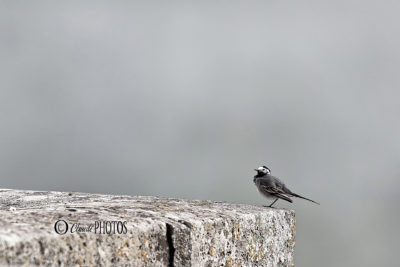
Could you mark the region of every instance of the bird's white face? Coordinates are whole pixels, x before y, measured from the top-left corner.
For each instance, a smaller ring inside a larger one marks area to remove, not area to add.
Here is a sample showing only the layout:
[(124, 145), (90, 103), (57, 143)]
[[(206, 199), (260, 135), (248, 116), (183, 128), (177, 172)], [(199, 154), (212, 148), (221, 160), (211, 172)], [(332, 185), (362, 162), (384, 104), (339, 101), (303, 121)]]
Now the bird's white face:
[(270, 174), (270, 169), (268, 169), (268, 168), (264, 166), (261, 166), (256, 169), (256, 171), (260, 173), (266, 174)]

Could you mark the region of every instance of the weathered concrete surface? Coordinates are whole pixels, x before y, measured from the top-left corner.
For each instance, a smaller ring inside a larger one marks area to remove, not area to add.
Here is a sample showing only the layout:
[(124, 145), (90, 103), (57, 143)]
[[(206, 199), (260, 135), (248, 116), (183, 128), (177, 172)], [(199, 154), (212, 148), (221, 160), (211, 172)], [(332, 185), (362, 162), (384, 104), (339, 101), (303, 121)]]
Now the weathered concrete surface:
[[(77, 193), (25, 191), (0, 189), (0, 265), (97, 266), (293, 266), (293, 260), (295, 237), (295, 219), (293, 211), (227, 203), (137, 196), (120, 196)], [(95, 233), (92, 228), (90, 232), (70, 233), (72, 223), (79, 223), (83, 226), (96, 223), (94, 221), (127, 221), (127, 233), (103, 234)], [(54, 225), (59, 218), (64, 220), (70, 225), (67, 234), (60, 235), (55, 232)]]

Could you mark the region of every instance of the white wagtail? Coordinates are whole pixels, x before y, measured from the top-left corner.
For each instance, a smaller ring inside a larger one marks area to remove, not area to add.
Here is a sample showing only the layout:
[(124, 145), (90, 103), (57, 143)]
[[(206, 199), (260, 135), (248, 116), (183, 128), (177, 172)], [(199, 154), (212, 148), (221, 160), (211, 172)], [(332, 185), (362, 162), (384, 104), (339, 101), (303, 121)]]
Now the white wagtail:
[(294, 193), (286, 187), (284, 183), (278, 178), (271, 175), (271, 171), (267, 166), (262, 166), (254, 170), (258, 173), (255, 175), (253, 180), (257, 188), (261, 195), (269, 199), (276, 199), (267, 207), (271, 207), (278, 199), (282, 199), (292, 203), (293, 202), (289, 197), (296, 197), (304, 199), (315, 203), (319, 205), (317, 202)]

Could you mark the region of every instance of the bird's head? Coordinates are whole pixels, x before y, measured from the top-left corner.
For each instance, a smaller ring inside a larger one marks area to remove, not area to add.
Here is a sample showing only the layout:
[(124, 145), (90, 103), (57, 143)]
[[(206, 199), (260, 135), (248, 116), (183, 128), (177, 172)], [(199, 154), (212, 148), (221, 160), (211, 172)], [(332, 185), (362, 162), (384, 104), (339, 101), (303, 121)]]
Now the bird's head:
[(253, 170), (257, 171), (257, 175), (262, 176), (266, 175), (271, 173), (271, 170), (267, 167), (265, 166), (261, 166), (256, 169)]

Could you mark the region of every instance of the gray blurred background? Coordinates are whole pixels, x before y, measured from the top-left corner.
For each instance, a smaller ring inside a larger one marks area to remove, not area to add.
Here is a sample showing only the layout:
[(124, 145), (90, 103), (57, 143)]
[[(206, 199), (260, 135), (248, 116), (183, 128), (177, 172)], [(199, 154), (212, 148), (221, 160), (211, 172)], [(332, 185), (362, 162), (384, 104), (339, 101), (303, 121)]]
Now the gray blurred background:
[(398, 242), (400, 154), (400, 90), (400, 67), (399, 2), (395, 1), (296, 1), (236, 2), (232, 1), (158, 2), (70, 2), (66, 3), (1, 1), (0, 9), (0, 180), (2, 188), (72, 191), (204, 199), (254, 204), (270, 204), (258, 195), (252, 181), (255, 167), (265, 164), (294, 191), (321, 202), (321, 207), (298, 199), (291, 205), (278, 201), (277, 207), (295, 209), (297, 219), (295, 266), (395, 266), (398, 262)]

